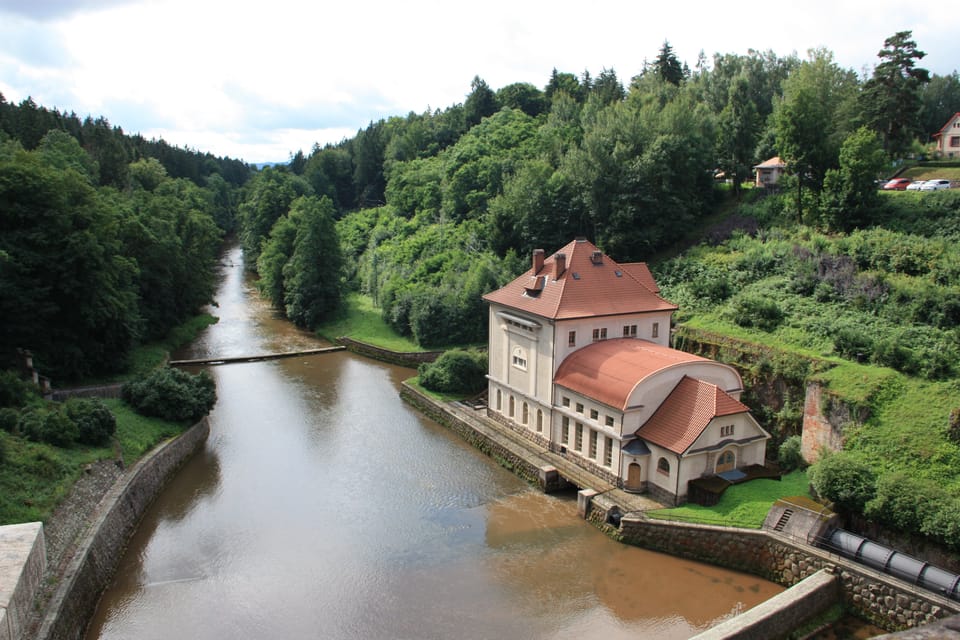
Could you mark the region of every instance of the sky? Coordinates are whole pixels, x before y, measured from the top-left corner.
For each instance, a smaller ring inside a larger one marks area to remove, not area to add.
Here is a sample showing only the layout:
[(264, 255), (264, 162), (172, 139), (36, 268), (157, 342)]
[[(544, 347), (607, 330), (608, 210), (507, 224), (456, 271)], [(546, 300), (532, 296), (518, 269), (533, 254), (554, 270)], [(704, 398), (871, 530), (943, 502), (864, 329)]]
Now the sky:
[(693, 67), (701, 50), (711, 59), (714, 53), (746, 54), (750, 49), (804, 57), (810, 48), (824, 47), (832, 51), (839, 66), (870, 74), (885, 39), (899, 31), (911, 30), (919, 49), (928, 54), (918, 65), (942, 76), (960, 68), (960, 12), (943, 8), (939, 11), (907, 10), (902, 2), (889, 0), (728, 3), (687, 0), (654, 3), (631, 0), (488, 0), (476, 3), (445, 0), (348, 0), (341, 2), (291, 0), (0, 0), (0, 91), (8, 102), (18, 103), (28, 97), (47, 108), (104, 118), (127, 133), (253, 163), (286, 161), (300, 149), (308, 155), (315, 144), (337, 143), (380, 118), (444, 108), (463, 102), (476, 75), (494, 89), (519, 81), (544, 88), (552, 70), (596, 76), (611, 68), (626, 85), (668, 40), (678, 58)]

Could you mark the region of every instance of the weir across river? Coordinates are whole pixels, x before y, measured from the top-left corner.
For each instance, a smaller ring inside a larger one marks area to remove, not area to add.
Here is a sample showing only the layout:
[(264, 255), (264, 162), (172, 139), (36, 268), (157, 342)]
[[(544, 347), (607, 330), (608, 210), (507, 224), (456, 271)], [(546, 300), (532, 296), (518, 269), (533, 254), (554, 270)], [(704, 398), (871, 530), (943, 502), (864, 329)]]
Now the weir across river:
[(192, 359), (171, 360), (168, 364), (172, 366), (209, 366), (240, 363), (256, 362), (321, 354), (345, 350), (345, 346), (336, 346), (285, 352), (243, 356), (211, 357)]

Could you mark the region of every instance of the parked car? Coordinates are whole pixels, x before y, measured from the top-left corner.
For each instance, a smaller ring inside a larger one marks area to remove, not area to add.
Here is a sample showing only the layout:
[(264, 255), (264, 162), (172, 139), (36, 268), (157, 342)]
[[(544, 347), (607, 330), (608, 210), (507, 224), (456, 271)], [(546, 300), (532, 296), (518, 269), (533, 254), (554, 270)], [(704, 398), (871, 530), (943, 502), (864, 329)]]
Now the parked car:
[(925, 181), (920, 180), (916, 180), (907, 185), (905, 189), (908, 190), (920, 190)]
[(950, 180), (942, 179), (932, 179), (924, 182), (920, 188), (923, 191), (928, 191), (949, 189), (951, 184)]
[(883, 184), (882, 189), (885, 190), (905, 190), (910, 185), (912, 181), (907, 178), (895, 178), (890, 180)]

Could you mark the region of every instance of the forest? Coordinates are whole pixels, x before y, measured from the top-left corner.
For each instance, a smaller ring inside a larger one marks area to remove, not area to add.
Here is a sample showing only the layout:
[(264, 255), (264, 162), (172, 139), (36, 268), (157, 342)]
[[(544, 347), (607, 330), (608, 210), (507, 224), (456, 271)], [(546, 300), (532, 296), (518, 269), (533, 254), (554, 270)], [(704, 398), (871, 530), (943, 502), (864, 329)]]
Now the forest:
[[(910, 383), (934, 385), (945, 415), (960, 405), (956, 363), (960, 348), (960, 249), (960, 192), (886, 194), (878, 191), (878, 181), (929, 159), (930, 139), (960, 107), (960, 76), (931, 74), (921, 67), (924, 54), (906, 30), (885, 40), (870, 73), (841, 68), (828, 48), (784, 56), (771, 51), (701, 55), (691, 64), (678, 59), (667, 41), (633, 78), (621, 79), (613, 68), (575, 73), (553, 69), (542, 88), (523, 81), (495, 89), (475, 76), (461, 104), (373, 121), (347, 140), (292, 153), (287, 163), (256, 170), (242, 163), (127, 135), (104, 120), (51, 111), (28, 100), (16, 105), (0, 100), (0, 353), (29, 348), (44, 372), (61, 381), (122, 369), (132, 348), (170, 330), (210, 301), (217, 252), (224, 238), (236, 233), (264, 296), (289, 320), (311, 329), (341, 312), (349, 295), (369, 299), (392, 329), (425, 348), (484, 344), (487, 318), (480, 296), (526, 270), (532, 249), (553, 250), (584, 235), (617, 261), (649, 261), (667, 297), (680, 305), (677, 322), (823, 360), (873, 368), (862, 378), (879, 380), (868, 403)], [(923, 482), (960, 460), (953, 432), (960, 434), (960, 416), (937, 415), (937, 439), (918, 455), (939, 461)], [(779, 444), (798, 432), (796, 401), (788, 397), (784, 405), (756, 410)], [(753, 166), (776, 155), (788, 170), (777, 189), (752, 188)], [(886, 446), (863, 436), (860, 462), (873, 469), (871, 489), (894, 486), (878, 470)], [(948, 542), (960, 545), (960, 518), (956, 518)], [(911, 531), (926, 527), (915, 513)], [(872, 495), (852, 505), (862, 512)], [(958, 163), (932, 165), (955, 171)], [(943, 513), (960, 515), (958, 503)]]

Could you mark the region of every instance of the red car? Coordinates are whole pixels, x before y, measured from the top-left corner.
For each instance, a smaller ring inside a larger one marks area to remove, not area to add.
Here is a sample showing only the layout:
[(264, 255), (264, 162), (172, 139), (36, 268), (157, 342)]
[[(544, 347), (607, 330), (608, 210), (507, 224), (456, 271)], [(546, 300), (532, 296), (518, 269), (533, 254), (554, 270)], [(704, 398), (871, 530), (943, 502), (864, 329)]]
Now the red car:
[(885, 183), (882, 187), (883, 190), (906, 190), (907, 186), (912, 182), (910, 179), (904, 178), (895, 178)]

